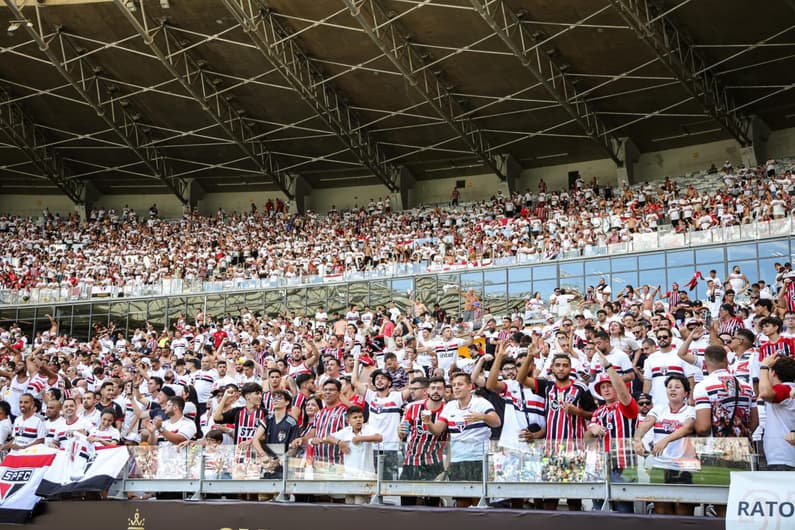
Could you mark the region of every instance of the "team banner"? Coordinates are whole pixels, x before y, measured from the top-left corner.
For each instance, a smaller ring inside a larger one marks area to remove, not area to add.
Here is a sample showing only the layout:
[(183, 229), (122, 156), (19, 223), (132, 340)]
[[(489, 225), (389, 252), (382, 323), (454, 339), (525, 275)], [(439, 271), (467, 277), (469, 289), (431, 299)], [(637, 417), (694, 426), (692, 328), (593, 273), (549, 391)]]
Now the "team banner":
[(129, 460), (129, 453), (125, 446), (95, 448), (84, 436), (76, 433), (57, 454), (36, 490), (36, 494), (42, 497), (48, 497), (67, 493), (91, 491), (100, 491), (107, 490), (120, 473)]
[(6, 456), (0, 464), (0, 524), (6, 523), (23, 523), (29, 518), (35, 506), (40, 499), (36, 491), (46, 471), (56, 458), (58, 450), (38, 445), (14, 452)]
[(729, 497), (726, 513), (726, 530), (786, 530), (795, 528), (795, 472), (732, 472), (731, 476)]

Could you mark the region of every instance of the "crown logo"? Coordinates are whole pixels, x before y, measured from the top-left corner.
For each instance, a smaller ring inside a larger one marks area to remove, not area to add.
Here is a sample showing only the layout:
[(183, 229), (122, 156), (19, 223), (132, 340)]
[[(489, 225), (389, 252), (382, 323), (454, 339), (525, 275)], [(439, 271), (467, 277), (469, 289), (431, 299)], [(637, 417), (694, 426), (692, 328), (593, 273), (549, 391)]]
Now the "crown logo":
[(141, 517), (138, 509), (136, 509), (133, 518), (128, 518), (128, 530), (144, 530), (145, 518)]

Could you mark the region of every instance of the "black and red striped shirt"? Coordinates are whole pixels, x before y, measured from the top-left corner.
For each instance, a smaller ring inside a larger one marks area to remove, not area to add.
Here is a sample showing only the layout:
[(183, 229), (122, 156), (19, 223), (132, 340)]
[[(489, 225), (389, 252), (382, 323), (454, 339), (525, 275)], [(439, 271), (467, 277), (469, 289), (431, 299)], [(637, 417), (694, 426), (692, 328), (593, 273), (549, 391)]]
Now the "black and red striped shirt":
[(734, 334), (737, 330), (745, 328), (743, 321), (739, 318), (733, 317), (726, 321), (720, 321), (718, 333), (721, 334)]
[(624, 469), (633, 466), (634, 451), (632, 445), (632, 441), (637, 425), (637, 419), (639, 408), (635, 399), (631, 397), (631, 401), (627, 406), (618, 401), (611, 404), (605, 404), (596, 409), (589, 423), (601, 425), (606, 431), (604, 438), (604, 449), (613, 458), (612, 469)]
[[(441, 464), (443, 459), (444, 449), (447, 438), (447, 430), (441, 435), (435, 435), (426, 429), (422, 421), (422, 411), (427, 409), (427, 400), (410, 403), (406, 408), (403, 420), (410, 423), (410, 430), (405, 449), (404, 465), (419, 466)], [(431, 423), (436, 421), (443, 409), (443, 405), (436, 411), (431, 413)]]
[[(343, 403), (339, 403), (332, 407), (326, 406), (317, 413), (314, 420), (315, 437), (322, 439), (346, 427), (346, 422), (347, 408)], [(342, 463), (342, 453), (338, 446), (322, 443), (314, 447), (314, 455), (316, 459), (320, 461), (338, 464)]]
[(787, 307), (787, 311), (795, 311), (795, 281), (793, 281), (788, 284), (785, 296), (785, 299)]
[(555, 380), (536, 380), (535, 393), (546, 397), (545, 413), (547, 426), (546, 437), (547, 441), (557, 440), (566, 442), (570, 449), (575, 449), (579, 447), (580, 442), (583, 438), (587, 423), (585, 418), (569, 414), (565, 410), (565, 404), (570, 403), (579, 408), (586, 411), (594, 411), (596, 407), (593, 397), (587, 386), (579, 382), (569, 381), (566, 385), (560, 386)]
[(226, 424), (234, 424), (235, 432), (234, 438), (236, 445), (252, 439), (256, 431), (258, 423), (265, 420), (268, 415), (268, 411), (263, 407), (258, 407), (253, 409), (249, 409), (245, 407), (235, 407), (224, 413), (222, 419), (219, 423)]

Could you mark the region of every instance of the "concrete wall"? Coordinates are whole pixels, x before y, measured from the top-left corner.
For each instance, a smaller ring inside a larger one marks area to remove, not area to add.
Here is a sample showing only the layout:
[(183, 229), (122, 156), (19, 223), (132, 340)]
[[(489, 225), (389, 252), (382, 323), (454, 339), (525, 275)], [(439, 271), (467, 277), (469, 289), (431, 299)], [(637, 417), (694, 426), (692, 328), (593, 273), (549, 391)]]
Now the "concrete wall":
[(708, 169), (713, 162), (720, 168), (727, 159), (736, 167), (742, 166), (742, 162), (739, 144), (733, 140), (723, 140), (699, 145), (641, 154), (635, 169), (635, 178), (637, 182), (659, 179), (669, 176), (671, 177)]
[(40, 217), (46, 206), (52, 214), (59, 213), (62, 215), (70, 214), (76, 211), (73, 203), (68, 197), (61, 195), (8, 195), (0, 194), (0, 212), (14, 214), (29, 217)]
[(492, 196), (500, 189), (507, 193), (507, 186), (495, 174), (483, 174), (477, 175), (418, 181), (415, 186), (418, 203), (428, 204), (449, 203), (452, 191), (459, 179), (465, 181), (465, 186), (460, 190), (460, 200), (464, 202), (484, 199)]
[(542, 177), (547, 185), (547, 190), (555, 190), (568, 188), (568, 173), (574, 171), (579, 171), (586, 183), (590, 183), (591, 179), (596, 176), (600, 185), (610, 184), (616, 185), (616, 164), (608, 158), (574, 163), (527, 169), (520, 174), (518, 190), (524, 191), (528, 188), (535, 194), (538, 190), (538, 183)]
[(182, 216), (183, 210), (183, 205), (174, 195), (168, 194), (157, 194), (155, 195), (104, 195), (99, 197), (94, 204), (94, 208), (103, 207), (107, 209), (113, 208), (118, 211), (127, 206), (136, 211), (139, 217), (146, 216), (150, 206), (156, 204), (160, 216), (166, 218), (178, 218)]
[(775, 158), (780, 158), (786, 156), (795, 156), (795, 128), (789, 128), (771, 132), (767, 145), (767, 151), (769, 155)]
[[(333, 205), (338, 209), (343, 209), (352, 208), (357, 205), (362, 206), (367, 204), (371, 198), (377, 201), (379, 197), (391, 196), (390, 191), (383, 185), (371, 185), (369, 186), (314, 189), (310, 198), (309, 203), (310, 209), (319, 212), (325, 212)], [(397, 207), (397, 201), (393, 198), (392, 202), (393, 206)]]
[(287, 202), (286, 197), (282, 192), (273, 192), (255, 191), (253, 192), (237, 192), (215, 193), (206, 194), (199, 202), (198, 207), (201, 214), (206, 215), (213, 215), (219, 208), (223, 208), (227, 213), (238, 212), (249, 212), (253, 201), (261, 212), (264, 208), (264, 205), (269, 198), (275, 200), (279, 197), (282, 201)]

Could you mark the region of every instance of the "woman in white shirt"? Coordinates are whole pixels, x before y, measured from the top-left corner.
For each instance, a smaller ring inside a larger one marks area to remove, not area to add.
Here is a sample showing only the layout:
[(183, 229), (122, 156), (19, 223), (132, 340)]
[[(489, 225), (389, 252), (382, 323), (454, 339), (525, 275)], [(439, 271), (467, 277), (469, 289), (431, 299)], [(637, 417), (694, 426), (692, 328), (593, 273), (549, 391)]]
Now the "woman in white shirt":
[(88, 437), (88, 441), (96, 447), (113, 446), (118, 445), (121, 437), (119, 430), (114, 427), (115, 414), (112, 409), (107, 409), (102, 412), (100, 419), (100, 426), (91, 430)]
[[(665, 381), (668, 403), (654, 406), (643, 423), (638, 426), (633, 438), (634, 449), (638, 455), (645, 455), (645, 450), (642, 441), (645, 434), (653, 428), (654, 434), (651, 452), (654, 457), (653, 468), (663, 470), (664, 482), (668, 484), (692, 484), (691, 470), (699, 468), (694, 447), (687, 437), (694, 432), (695, 418), (695, 408), (687, 404), (690, 388), (689, 382), (683, 374), (671, 374)], [(662, 514), (693, 515), (693, 506), (685, 503), (655, 503), (655, 513)]]

